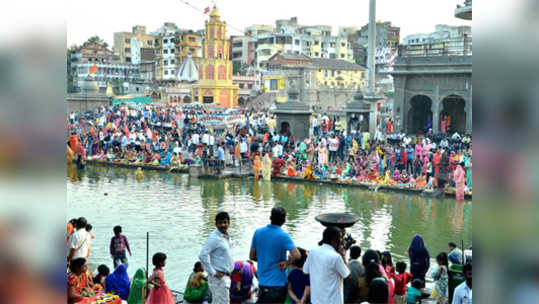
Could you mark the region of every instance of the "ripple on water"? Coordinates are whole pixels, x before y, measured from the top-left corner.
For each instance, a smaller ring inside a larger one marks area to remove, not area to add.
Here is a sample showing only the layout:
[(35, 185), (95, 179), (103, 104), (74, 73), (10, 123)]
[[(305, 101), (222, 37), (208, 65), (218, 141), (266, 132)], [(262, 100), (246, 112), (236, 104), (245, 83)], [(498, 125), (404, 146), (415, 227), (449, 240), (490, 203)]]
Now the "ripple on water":
[(447, 242), (465, 240), (468, 245), (471, 241), (471, 203), (458, 203), (452, 199), (436, 200), (428, 199), (418, 196), (368, 191), (354, 188), (341, 188), (334, 186), (276, 182), (267, 183), (236, 179), (204, 181), (181, 175), (145, 171), (144, 181), (136, 182), (133, 170), (91, 167), (81, 174), (81, 182), (67, 182), (67, 196), (68, 200), (67, 219), (84, 215), (94, 227), (90, 261), (94, 266), (103, 263), (112, 266), (108, 250), (113, 225), (121, 225), (133, 251), (128, 272), (132, 276), (137, 268), (146, 266), (146, 232), (150, 232), (150, 256), (157, 251), (165, 252), (168, 257), (165, 272), (169, 287), (181, 291), (207, 235), (215, 229), (213, 218), (218, 211), (225, 210), (231, 214), (230, 234), (232, 238), (233, 254), (236, 259), (247, 259), (252, 235), (255, 229), (269, 223), (270, 210), (275, 204), (285, 207), (288, 214), (284, 229), (288, 231), (298, 246), (308, 249), (313, 248), (321, 238), (324, 227), (314, 220), (315, 215), (330, 212), (353, 212), (361, 218), (354, 226), (348, 229), (364, 250), (370, 248), (390, 251), (394, 257), (394, 261), (406, 259), (406, 251), (414, 233), (422, 234), (432, 256), (447, 249)]

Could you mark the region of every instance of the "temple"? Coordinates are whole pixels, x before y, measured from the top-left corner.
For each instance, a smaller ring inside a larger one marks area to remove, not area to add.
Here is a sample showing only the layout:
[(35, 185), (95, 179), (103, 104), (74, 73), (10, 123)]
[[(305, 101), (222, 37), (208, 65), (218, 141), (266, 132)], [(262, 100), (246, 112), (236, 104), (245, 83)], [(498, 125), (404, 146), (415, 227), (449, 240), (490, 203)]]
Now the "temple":
[(195, 102), (207, 104), (213, 104), (227, 108), (231, 108), (237, 106), (238, 94), (238, 87), (232, 81), (232, 74), (233, 66), (229, 52), (229, 42), (226, 38), (226, 23), (220, 20), (220, 14), (215, 5), (210, 13), (210, 20), (205, 22), (205, 39), (203, 42), (203, 56), (199, 60), (198, 70), (199, 74), (198, 81), (193, 87), (192, 95)]

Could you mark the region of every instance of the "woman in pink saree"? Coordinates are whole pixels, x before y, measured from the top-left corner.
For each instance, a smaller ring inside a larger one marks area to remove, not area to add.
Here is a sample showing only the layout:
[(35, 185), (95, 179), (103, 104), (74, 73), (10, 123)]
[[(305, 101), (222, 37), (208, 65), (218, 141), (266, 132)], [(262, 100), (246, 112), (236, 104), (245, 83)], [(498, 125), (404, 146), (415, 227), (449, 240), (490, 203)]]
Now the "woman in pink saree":
[(459, 164), (454, 172), (453, 180), (454, 180), (456, 187), (456, 199), (460, 201), (464, 200), (465, 177), (465, 173), (463, 169), (464, 164), (463, 162), (459, 163)]

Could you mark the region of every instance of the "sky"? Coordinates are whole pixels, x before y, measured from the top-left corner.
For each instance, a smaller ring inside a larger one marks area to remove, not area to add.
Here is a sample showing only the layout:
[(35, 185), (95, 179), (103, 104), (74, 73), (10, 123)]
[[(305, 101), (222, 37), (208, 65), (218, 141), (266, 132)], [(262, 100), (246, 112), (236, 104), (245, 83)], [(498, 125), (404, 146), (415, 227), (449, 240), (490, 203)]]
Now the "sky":
[[(181, 28), (197, 30), (204, 28), (204, 22), (209, 16), (177, 0), (95, 0), (89, 1), (71, 0), (66, 3), (67, 46), (81, 44), (92, 36), (97, 35), (104, 39), (109, 45), (113, 45), (113, 32), (130, 31), (133, 25), (146, 25), (148, 31), (154, 31), (165, 22), (172, 22)], [(299, 25), (331, 25), (335, 35), (339, 26), (355, 26), (359, 28), (368, 22), (369, 12), (369, 0), (251, 0), (183, 0), (200, 9), (210, 6), (215, 2), (221, 14), (221, 19), (227, 22), (227, 35), (241, 35), (243, 28), (253, 24), (268, 24), (274, 26), (277, 19), (288, 19), (297, 15)], [(401, 39), (410, 34), (433, 32), (436, 24), (462, 25), (471, 25), (470, 21), (454, 18), (454, 11), (457, 4), (462, 4), (465, 0), (378, 0), (376, 6), (376, 20), (391, 21), (392, 25), (401, 27)]]

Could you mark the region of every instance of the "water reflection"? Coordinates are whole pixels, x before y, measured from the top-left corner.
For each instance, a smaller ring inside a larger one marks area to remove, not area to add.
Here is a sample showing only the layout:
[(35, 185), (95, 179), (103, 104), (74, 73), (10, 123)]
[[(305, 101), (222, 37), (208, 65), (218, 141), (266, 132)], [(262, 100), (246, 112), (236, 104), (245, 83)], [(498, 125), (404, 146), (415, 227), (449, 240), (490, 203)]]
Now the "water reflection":
[(447, 241), (471, 243), (472, 208), (470, 202), (457, 202), (452, 199), (435, 200), (415, 195), (378, 192), (355, 188), (309, 183), (273, 182), (234, 179), (200, 180), (184, 174), (150, 171), (144, 171), (144, 178), (139, 183), (135, 177), (135, 170), (92, 166), (82, 171), (68, 165), (67, 171), (68, 207), (66, 219), (85, 215), (94, 227), (95, 238), (92, 244), (91, 264), (112, 264), (108, 255), (108, 246), (114, 225), (121, 224), (133, 248), (133, 256), (130, 260), (129, 274), (133, 276), (134, 268), (145, 265), (146, 231), (150, 231), (150, 255), (157, 250), (167, 252), (167, 279), (172, 289), (182, 289), (207, 235), (214, 229), (214, 217), (221, 210), (229, 211), (231, 218), (230, 232), (232, 239), (234, 258), (247, 259), (252, 235), (255, 229), (269, 223), (270, 209), (276, 205), (285, 207), (288, 214), (284, 229), (290, 233), (297, 245), (309, 249), (315, 247), (321, 236), (324, 227), (314, 220), (315, 215), (328, 212), (352, 212), (361, 218), (349, 231), (364, 249), (389, 250), (397, 260), (405, 259), (408, 246), (414, 234), (422, 234), (432, 256), (447, 249)]

